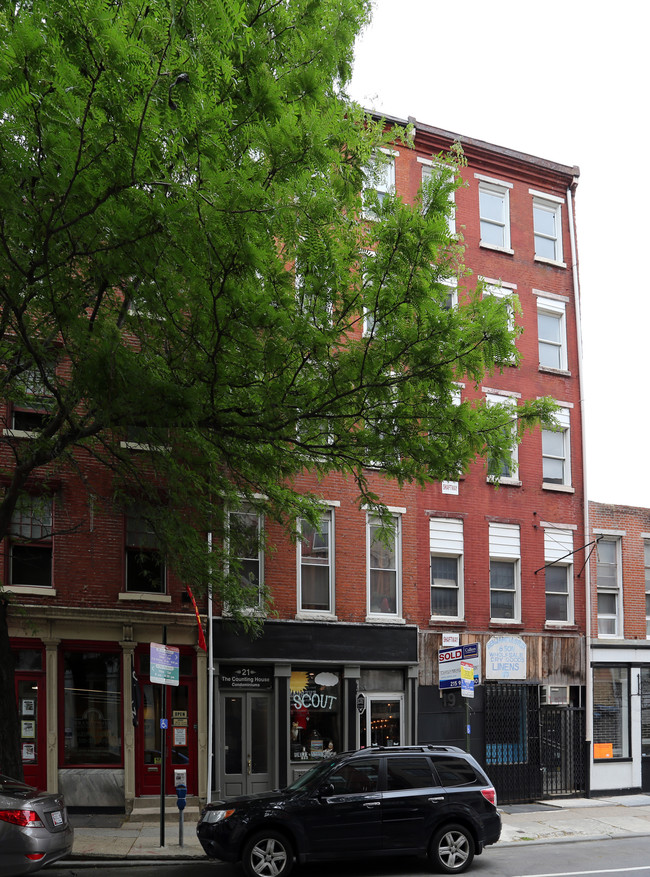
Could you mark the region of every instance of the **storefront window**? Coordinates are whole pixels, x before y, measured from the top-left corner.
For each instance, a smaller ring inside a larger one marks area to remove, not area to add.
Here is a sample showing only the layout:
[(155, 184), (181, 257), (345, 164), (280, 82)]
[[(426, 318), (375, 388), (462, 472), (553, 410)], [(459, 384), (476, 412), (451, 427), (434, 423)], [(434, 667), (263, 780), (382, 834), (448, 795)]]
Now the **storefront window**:
[(628, 669), (623, 667), (606, 667), (600, 666), (594, 668), (594, 701), (593, 714), (594, 736), (594, 759), (625, 758), (630, 757), (629, 744), (629, 678)]
[(119, 654), (70, 650), (63, 653), (64, 673), (64, 764), (69, 765), (107, 765), (122, 764), (121, 713), (121, 663)]
[(340, 674), (329, 670), (321, 671), (310, 669), (296, 669), (292, 672), (290, 682), (291, 696), (290, 700), (291, 754), (292, 760), (309, 760), (329, 757), (340, 750), (341, 730), (341, 697)]

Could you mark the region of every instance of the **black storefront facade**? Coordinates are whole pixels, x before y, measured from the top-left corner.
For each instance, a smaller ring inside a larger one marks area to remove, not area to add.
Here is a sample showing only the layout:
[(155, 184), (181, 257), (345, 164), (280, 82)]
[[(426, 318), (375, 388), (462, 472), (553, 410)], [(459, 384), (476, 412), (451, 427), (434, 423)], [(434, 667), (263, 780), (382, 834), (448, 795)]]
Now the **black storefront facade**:
[(269, 620), (264, 623), (261, 635), (254, 639), (229, 621), (221, 618), (213, 620), (214, 695), (211, 798), (258, 792), (287, 785), (315, 763), (338, 752), (369, 745), (397, 745), (417, 742), (418, 631), (414, 625), (362, 624)]

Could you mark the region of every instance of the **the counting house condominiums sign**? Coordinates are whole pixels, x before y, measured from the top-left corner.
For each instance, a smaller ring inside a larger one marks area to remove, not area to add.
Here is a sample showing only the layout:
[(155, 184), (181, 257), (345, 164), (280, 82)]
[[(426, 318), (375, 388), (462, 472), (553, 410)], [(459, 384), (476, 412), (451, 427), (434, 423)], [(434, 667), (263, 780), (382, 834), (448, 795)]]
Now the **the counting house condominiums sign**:
[(273, 687), (273, 678), (271, 668), (267, 667), (224, 667), (220, 672), (220, 688), (225, 689), (254, 690), (271, 690)]

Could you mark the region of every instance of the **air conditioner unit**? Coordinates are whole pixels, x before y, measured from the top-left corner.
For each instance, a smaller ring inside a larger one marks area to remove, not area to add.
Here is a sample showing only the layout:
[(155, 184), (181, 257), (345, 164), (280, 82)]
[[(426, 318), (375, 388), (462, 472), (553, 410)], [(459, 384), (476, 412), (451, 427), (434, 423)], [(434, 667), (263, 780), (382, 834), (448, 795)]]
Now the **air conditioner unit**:
[(568, 706), (570, 701), (569, 696), (569, 686), (561, 686), (545, 685), (540, 687), (540, 703), (543, 705), (555, 705)]

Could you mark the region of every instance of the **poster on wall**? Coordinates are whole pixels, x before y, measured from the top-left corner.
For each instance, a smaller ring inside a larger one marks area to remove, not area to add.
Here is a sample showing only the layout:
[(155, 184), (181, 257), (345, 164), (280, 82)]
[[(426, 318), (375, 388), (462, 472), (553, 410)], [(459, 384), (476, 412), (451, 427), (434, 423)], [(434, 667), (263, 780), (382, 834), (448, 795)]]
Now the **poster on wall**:
[(187, 727), (173, 727), (173, 746), (187, 746)]
[(22, 761), (35, 761), (35, 744), (22, 744)]
[(22, 716), (35, 716), (35, 701), (32, 699), (23, 699), (21, 703)]
[(35, 738), (35, 722), (31, 720), (23, 720), (21, 723), (21, 738)]

